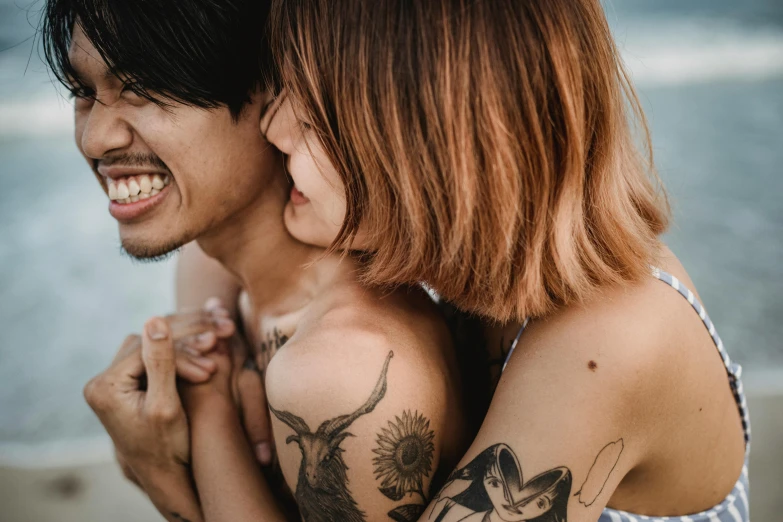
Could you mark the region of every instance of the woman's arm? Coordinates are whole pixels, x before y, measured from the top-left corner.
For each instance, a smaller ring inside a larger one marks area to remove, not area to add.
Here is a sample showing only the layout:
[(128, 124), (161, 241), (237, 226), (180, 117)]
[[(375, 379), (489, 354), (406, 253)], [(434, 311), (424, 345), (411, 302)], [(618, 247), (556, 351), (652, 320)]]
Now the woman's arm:
[(200, 497), (205, 520), (209, 522), (229, 522), (256, 521), (281, 522), (287, 520), (261, 473), (240, 423), (237, 409), (232, 402), (216, 394), (197, 400), (197, 405), (187, 408), (191, 421), (192, 439), (193, 471)]
[[(390, 349), (387, 341), (365, 338), (361, 342), (349, 335), (340, 337), (340, 342), (304, 343), (291, 340), (276, 356), (266, 373), (270, 407), (274, 417), (274, 432), (283, 473), (294, 494), (303, 521), (364, 521), (415, 520), (424, 510), (429, 498), (429, 486), (438, 465), (445, 435), (447, 408), (445, 380), (440, 366), (406, 348)], [(204, 394), (200, 398), (187, 392), (184, 399), (191, 423), (194, 473), (206, 522), (286, 521), (278, 499), (273, 498), (263, 478), (253, 464), (253, 456), (239, 429), (236, 411), (221, 393)], [(214, 378), (210, 383), (190, 388), (208, 390), (219, 379)]]
[[(473, 514), (494, 512), (494, 519), (551, 522), (595, 522), (623, 477), (640, 462), (658, 431), (651, 428), (650, 417), (662, 413), (653, 390), (667, 384), (647, 379), (658, 362), (644, 344), (649, 341), (627, 333), (627, 325), (597, 322), (588, 315), (579, 313), (531, 325), (524, 335), (524, 343), (514, 354), (501, 379), (482, 427), (471, 447), (451, 475), (446, 488), (436, 496), (420, 521), (430, 522), (451, 520), (447, 504), (452, 512), (456, 506)], [(456, 495), (449, 491), (456, 483), (463, 491)]]

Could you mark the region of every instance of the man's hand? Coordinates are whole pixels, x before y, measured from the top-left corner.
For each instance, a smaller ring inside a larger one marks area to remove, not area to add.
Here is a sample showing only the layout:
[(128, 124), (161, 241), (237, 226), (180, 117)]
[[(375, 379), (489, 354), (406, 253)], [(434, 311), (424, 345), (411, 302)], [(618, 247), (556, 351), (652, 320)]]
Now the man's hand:
[[(188, 461), (189, 448), (187, 425), (176, 388), (176, 375), (191, 382), (205, 382), (215, 370), (214, 362), (199, 353), (212, 348), (217, 338), (231, 335), (234, 330), (232, 321), (224, 321), (208, 312), (200, 311), (169, 316), (166, 320), (152, 319), (146, 324), (143, 336), (129, 336), (124, 342), (110, 368), (90, 381), (84, 391), (86, 400), (96, 413), (115, 443), (118, 459), (127, 477), (141, 486), (136, 469), (150, 466), (157, 470), (179, 468)], [(173, 341), (178, 347), (176, 353), (170, 348)]]

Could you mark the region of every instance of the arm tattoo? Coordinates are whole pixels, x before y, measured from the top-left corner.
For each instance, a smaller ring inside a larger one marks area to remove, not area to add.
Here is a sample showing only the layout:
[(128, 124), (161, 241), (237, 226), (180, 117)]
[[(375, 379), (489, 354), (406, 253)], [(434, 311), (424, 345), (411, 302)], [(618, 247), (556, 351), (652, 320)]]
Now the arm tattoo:
[(592, 505), (603, 490), (608, 480), (611, 473), (615, 468), (617, 463), (624, 448), (624, 440), (621, 438), (616, 441), (607, 444), (599, 453), (589, 471), (587, 476), (580, 489), (581, 490), (574, 495), (579, 497), (579, 502), (588, 507)]
[[(433, 509), (434, 522), (455, 522), (471, 516), (470, 520), (504, 520), (546, 522), (566, 522), (572, 480), (570, 470), (565, 467), (558, 467), (540, 474), (525, 482), (519, 460), (511, 448), (505, 444), (496, 444), (486, 449), (466, 466), (453, 472), (443, 490), (436, 499)], [(454, 485), (463, 487), (455, 491)]]
[[(429, 518), (434, 522), (454, 522), (468, 519), (479, 521), (499, 519), (523, 522), (566, 522), (568, 502), (571, 495), (572, 477), (569, 468), (562, 466), (543, 472), (524, 482), (521, 464), (516, 455), (508, 445), (500, 443), (489, 447), (464, 467), (453, 472), (441, 492), (436, 498)], [(592, 505), (603, 490), (618, 461), (624, 447), (623, 438), (606, 445), (598, 454), (580, 490), (575, 495), (585, 507)]]
[(171, 516), (175, 521), (180, 522), (190, 522), (190, 521), (178, 513), (172, 511)]
[(410, 494), (418, 495), (421, 499), (421, 503), (410, 503), (398, 507), (388, 513), (390, 518), (399, 522), (415, 522), (423, 512), (428, 501), (428, 496), (424, 493), (423, 479), (430, 475), (434, 450), (434, 433), (429, 427), (430, 421), (417, 412), (404, 411), (401, 417), (397, 416), (394, 421), (389, 421), (387, 426), (377, 436), (377, 447), (372, 451), (378, 456), (373, 459), (376, 480), (381, 480), (380, 491), (391, 500), (398, 501)]
[(302, 454), (296, 487), (295, 496), (302, 518), (306, 522), (329, 522), (333, 521), (350, 522), (362, 522), (366, 519), (364, 513), (359, 509), (348, 488), (347, 467), (343, 460), (341, 444), (350, 434), (345, 430), (359, 417), (371, 412), (384, 396), (386, 391), (386, 376), (390, 360), (394, 353), (390, 351), (387, 356), (379, 378), (368, 400), (358, 409), (352, 413), (339, 416), (323, 422), (314, 434), (303, 419), (289, 412), (277, 410), (270, 405), (270, 411), (282, 422), (294, 430), (295, 434), (287, 437), (286, 443), (296, 442)]

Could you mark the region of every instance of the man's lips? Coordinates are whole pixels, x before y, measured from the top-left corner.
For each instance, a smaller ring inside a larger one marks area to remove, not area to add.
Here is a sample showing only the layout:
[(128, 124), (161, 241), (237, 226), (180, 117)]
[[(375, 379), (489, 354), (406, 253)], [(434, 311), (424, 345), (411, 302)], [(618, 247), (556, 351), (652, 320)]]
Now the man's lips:
[(109, 205), (109, 211), (112, 216), (120, 222), (129, 222), (142, 216), (161, 204), (171, 190), (171, 186), (165, 186), (160, 190), (155, 191), (155, 194), (150, 195), (142, 199), (136, 199), (135, 201), (123, 200), (128, 202), (111, 201)]

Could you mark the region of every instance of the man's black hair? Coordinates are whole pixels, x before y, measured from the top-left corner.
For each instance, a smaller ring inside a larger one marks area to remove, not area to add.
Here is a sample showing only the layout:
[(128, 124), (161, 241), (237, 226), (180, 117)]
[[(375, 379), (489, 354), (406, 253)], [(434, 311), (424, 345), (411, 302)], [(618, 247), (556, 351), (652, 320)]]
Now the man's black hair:
[(41, 26), (44, 55), (56, 78), (73, 92), (80, 92), (84, 87), (70, 62), (68, 54), (74, 30), (77, 23), (109, 67), (109, 72), (128, 83), (128, 88), (147, 99), (163, 105), (169, 100), (208, 109), (227, 106), (236, 119), (249, 99), (249, 95), (271, 76), (271, 59), (266, 29), (270, 0), (47, 0)]

